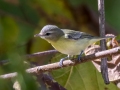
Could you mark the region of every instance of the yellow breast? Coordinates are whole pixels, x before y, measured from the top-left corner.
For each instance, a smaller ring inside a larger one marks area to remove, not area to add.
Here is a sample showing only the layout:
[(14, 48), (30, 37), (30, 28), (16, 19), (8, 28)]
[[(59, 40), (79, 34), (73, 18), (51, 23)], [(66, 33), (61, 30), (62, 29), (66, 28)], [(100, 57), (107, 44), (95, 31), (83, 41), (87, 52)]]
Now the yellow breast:
[(54, 48), (60, 52), (64, 54), (71, 55), (79, 55), (81, 51), (85, 49), (88, 45), (89, 44), (87, 39), (85, 40), (75, 40), (64, 38), (63, 37), (61, 38), (55, 42), (49, 41)]

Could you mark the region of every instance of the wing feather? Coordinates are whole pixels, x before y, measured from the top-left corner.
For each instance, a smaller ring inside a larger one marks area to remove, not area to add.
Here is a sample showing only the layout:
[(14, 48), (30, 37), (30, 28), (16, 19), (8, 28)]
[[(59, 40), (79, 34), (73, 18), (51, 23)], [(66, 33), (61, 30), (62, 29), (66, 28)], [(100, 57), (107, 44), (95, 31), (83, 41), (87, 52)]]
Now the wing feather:
[(72, 30), (62, 29), (65, 34), (65, 38), (76, 40), (86, 38), (90, 39), (95, 37), (89, 34), (86, 34), (86, 33)]

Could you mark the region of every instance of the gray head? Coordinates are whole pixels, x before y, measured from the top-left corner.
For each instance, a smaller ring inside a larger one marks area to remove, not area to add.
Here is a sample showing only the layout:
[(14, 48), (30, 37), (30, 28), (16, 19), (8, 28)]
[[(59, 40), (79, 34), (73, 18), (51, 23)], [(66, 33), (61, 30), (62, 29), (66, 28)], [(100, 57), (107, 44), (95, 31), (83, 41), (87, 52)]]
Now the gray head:
[(54, 25), (47, 25), (43, 27), (39, 34), (34, 35), (37, 36), (39, 36), (44, 39), (50, 41), (57, 41), (63, 34), (64, 36), (64, 33), (61, 29)]

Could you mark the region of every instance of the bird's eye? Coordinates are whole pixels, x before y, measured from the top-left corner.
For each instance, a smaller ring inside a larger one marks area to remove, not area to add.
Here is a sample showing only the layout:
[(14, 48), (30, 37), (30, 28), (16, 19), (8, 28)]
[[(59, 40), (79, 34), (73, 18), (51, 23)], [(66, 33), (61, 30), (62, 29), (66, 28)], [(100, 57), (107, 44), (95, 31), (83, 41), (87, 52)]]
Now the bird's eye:
[(46, 33), (47, 36), (51, 34), (52, 33)]

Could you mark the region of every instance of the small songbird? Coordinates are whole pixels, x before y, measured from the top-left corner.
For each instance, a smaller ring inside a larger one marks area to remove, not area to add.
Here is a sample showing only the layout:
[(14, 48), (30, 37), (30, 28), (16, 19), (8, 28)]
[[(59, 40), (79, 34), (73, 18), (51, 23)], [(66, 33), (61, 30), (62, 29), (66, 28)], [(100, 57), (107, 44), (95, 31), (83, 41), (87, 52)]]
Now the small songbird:
[(113, 36), (106, 37), (104, 38), (92, 36), (92, 35), (84, 33), (84, 32), (77, 31), (66, 29), (61, 29), (55, 25), (47, 25), (43, 27), (39, 34), (33, 35), (36, 37), (38, 36), (44, 39), (50, 43), (55, 49), (64, 54), (67, 54), (68, 56), (64, 58), (61, 59), (59, 65), (60, 63), (61, 68), (63, 65), (63, 61), (70, 58), (71, 57), (73, 57), (73, 55), (79, 55), (79, 60), (80, 58), (80, 57), (85, 49), (86, 48), (90, 45), (96, 42), (97, 41), (104, 39), (111, 38), (113, 38)]

